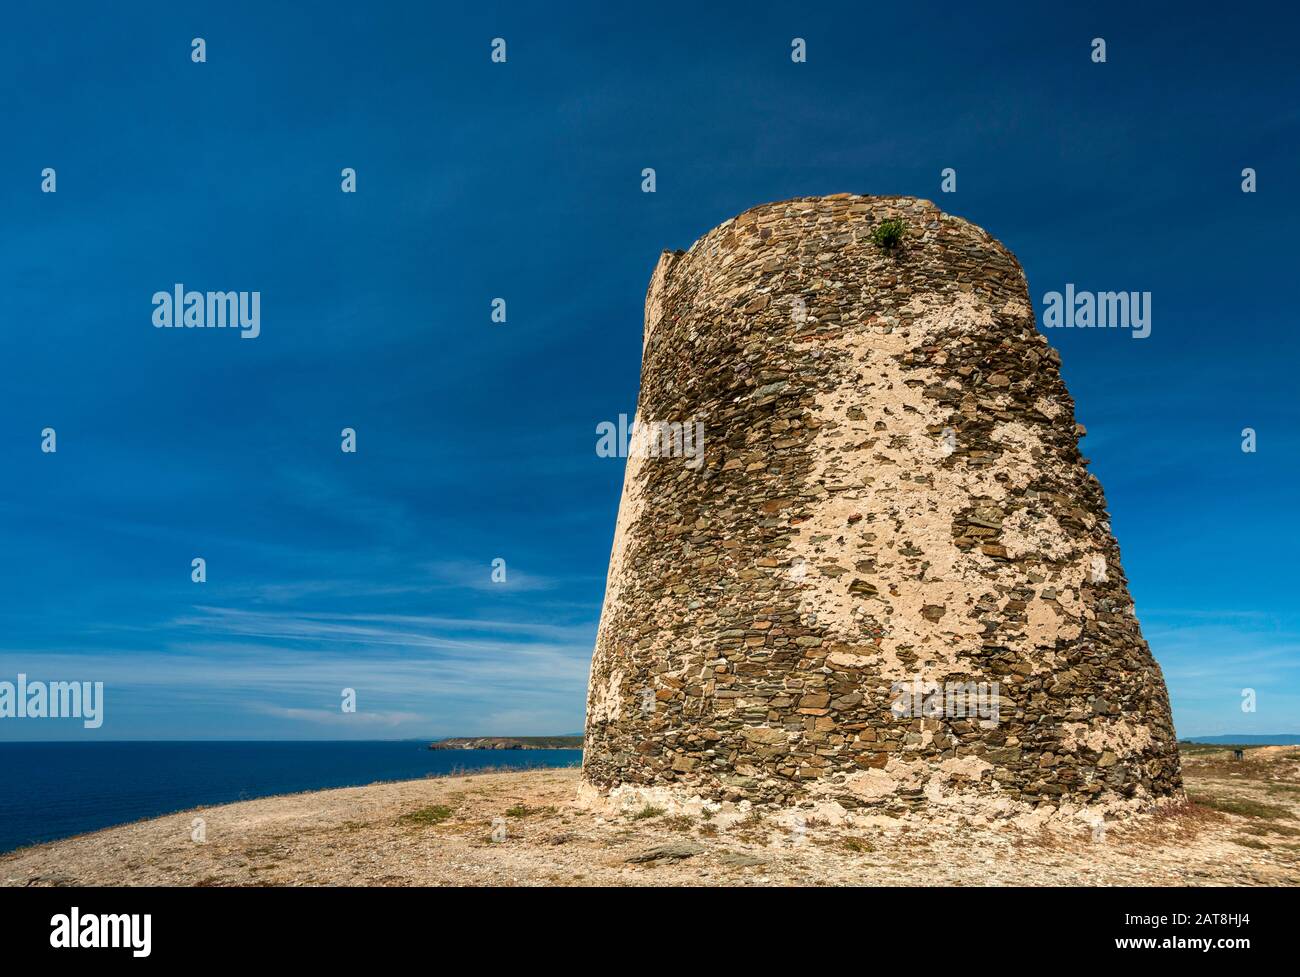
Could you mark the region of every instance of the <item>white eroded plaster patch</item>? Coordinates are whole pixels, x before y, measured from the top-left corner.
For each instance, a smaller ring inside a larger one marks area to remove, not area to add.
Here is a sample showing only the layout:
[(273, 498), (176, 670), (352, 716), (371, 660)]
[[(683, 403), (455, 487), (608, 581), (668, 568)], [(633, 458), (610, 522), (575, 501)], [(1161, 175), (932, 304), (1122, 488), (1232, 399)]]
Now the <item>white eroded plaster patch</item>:
[[(996, 470), (943, 466), (946, 446), (928, 430), (944, 422), (948, 409), (923, 395), (923, 387), (938, 381), (934, 369), (900, 364), (897, 358), (934, 342), (935, 336), (984, 332), (994, 321), (993, 311), (972, 294), (962, 292), (954, 299), (913, 297), (906, 309), (917, 317), (905, 327), (862, 326), (827, 342), (827, 350), (850, 364), (838, 386), (816, 394), (815, 412), (821, 424), (813, 448), (813, 466), (805, 493), (813, 497), (811, 517), (796, 527), (790, 550), (794, 579), (802, 583), (800, 612), (815, 613), (833, 637), (855, 646), (852, 654), (837, 653), (831, 663), (844, 667), (875, 667), (883, 678), (900, 681), (917, 675), (934, 680), (965, 672), (981, 641), (980, 627), (968, 614), (993, 581), (1011, 588), (1026, 583), (1016, 566), (994, 560), (977, 550), (964, 553), (953, 545), (952, 520), (956, 512), (981, 500), (1004, 501), (1008, 491), (995, 474), (1009, 473), (1013, 484), (1028, 484), (1042, 468), (1044, 452), (1038, 431), (1022, 423), (1002, 423), (993, 430), (1004, 451)], [(1055, 519), (1015, 515), (1003, 527), (1009, 556), (1036, 553), (1053, 560), (1074, 555)], [(1028, 634), (1011, 641), (1024, 653), (1079, 634), (1080, 622), (1037, 607)], [(862, 647), (868, 616), (887, 628), (875, 651)], [(918, 561), (901, 553), (908, 548), (928, 564), (918, 580)], [(904, 664), (898, 653), (905, 648), (917, 656), (918, 664)], [(876, 588), (875, 594), (853, 593), (856, 580)], [(923, 608), (943, 608), (937, 622), (922, 615)], [(872, 572), (857, 569), (863, 560), (873, 563)]]
[(599, 723), (614, 722), (622, 716), (622, 693), (623, 673), (621, 669), (613, 668), (604, 680), (591, 684), (588, 705), (588, 721)]
[(1065, 723), (1061, 747), (1074, 753), (1082, 745), (1093, 751), (1112, 751), (1118, 759), (1143, 754), (1153, 746), (1154, 739), (1148, 726), (1131, 723), (1123, 719), (1113, 721), (1099, 720), (1090, 724), (1080, 723)]

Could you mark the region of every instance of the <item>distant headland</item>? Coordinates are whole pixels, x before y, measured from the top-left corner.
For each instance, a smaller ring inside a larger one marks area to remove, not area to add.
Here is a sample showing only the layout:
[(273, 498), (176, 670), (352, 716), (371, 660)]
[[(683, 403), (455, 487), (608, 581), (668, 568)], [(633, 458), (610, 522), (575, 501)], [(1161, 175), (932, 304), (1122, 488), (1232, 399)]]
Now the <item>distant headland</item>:
[(459, 737), (447, 738), (430, 743), (429, 750), (531, 750), (582, 749), (584, 738), (580, 735), (546, 737), (536, 736), (508, 737)]

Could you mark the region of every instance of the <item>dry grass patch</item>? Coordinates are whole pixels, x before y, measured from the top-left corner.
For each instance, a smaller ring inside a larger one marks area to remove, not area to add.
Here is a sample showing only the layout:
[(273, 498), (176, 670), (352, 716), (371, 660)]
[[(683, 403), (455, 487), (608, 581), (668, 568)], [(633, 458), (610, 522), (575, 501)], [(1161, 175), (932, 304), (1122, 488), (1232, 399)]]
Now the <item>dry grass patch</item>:
[(453, 813), (453, 809), (445, 805), (430, 805), (402, 815), (399, 819), (401, 823), (413, 826), (429, 826), (439, 824), (451, 817)]
[(1224, 813), (1251, 818), (1264, 819), (1292, 819), (1292, 813), (1288, 808), (1240, 797), (1223, 797), (1205, 794), (1188, 795), (1193, 804)]
[(1240, 846), (1253, 849), (1266, 850), (1270, 850), (1270, 845), (1257, 839), (1243, 836), (1238, 836), (1231, 839), (1232, 842)]
[(505, 811), (505, 816), (513, 818), (524, 818), (541, 815), (543, 816), (554, 814), (557, 810), (554, 806), (540, 807), (530, 807), (521, 803), (517, 803)]

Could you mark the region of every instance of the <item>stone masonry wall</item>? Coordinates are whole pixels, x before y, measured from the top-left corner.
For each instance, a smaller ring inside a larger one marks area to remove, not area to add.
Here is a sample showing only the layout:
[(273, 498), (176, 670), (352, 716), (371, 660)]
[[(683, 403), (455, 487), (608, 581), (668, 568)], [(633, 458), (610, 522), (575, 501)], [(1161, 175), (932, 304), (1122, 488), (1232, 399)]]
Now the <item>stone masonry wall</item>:
[[(787, 804), (820, 795), (850, 808), (908, 809), (945, 798), (978, 797), (1040, 805), (1140, 802), (1182, 793), (1177, 751), (1164, 680), (1139, 630), (1098, 481), (1088, 472), (1057, 354), (1037, 331), (1024, 275), (1013, 255), (982, 230), (919, 199), (838, 195), (762, 205), (720, 225), (683, 252), (665, 252), (654, 272), (647, 300), (638, 422), (703, 420), (706, 463), (694, 471), (679, 458), (629, 457), (589, 688), (583, 776), (592, 787), (668, 785), (708, 798)], [(915, 682), (998, 682), (998, 719), (896, 715), (897, 688)], [(895, 252), (871, 242), (872, 229), (891, 217), (906, 221), (906, 239)]]

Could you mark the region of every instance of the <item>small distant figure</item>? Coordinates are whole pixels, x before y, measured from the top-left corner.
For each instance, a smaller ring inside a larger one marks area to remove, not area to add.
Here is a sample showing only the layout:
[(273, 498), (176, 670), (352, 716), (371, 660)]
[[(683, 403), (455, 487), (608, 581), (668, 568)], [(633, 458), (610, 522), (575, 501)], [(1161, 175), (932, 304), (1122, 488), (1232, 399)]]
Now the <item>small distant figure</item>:
[(1242, 760), (1244, 757), (1244, 750), (1240, 749), (1233, 749), (1233, 756), (1234, 760)]

